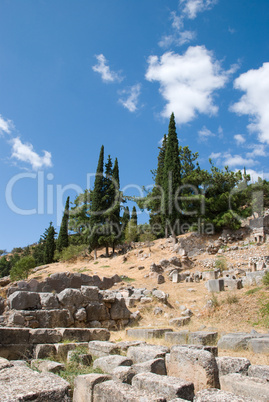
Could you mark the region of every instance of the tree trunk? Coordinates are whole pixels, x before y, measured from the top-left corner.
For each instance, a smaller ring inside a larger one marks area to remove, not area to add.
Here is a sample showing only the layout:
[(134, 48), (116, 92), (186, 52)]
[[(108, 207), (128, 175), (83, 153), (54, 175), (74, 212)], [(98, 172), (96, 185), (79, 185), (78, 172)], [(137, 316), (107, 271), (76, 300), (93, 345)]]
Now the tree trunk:
[(108, 246), (106, 244), (106, 256), (108, 259), (109, 255)]
[(94, 252), (94, 260), (98, 259), (97, 258), (97, 250), (95, 247)]

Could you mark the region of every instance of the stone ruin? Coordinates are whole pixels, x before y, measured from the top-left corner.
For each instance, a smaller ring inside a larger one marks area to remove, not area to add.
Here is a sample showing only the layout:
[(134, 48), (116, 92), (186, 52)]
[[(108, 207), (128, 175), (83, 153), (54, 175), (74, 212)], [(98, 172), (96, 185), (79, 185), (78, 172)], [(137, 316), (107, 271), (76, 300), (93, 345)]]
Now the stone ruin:
[[(31, 401), (80, 402), (88, 401), (99, 402), (134, 402), (141, 401), (146, 402), (161, 401), (230, 402), (259, 401), (264, 402), (269, 400), (269, 366), (252, 365), (247, 358), (223, 356), (218, 358), (218, 349), (225, 346), (223, 338), (217, 345), (217, 333), (200, 331), (183, 335), (184, 331), (176, 333), (167, 330), (135, 328), (127, 330), (128, 336), (146, 339), (123, 342), (109, 342), (109, 331), (105, 329), (83, 329), (79, 328), (59, 329), (38, 329), (0, 328), (0, 341), (6, 343), (6, 355), (1, 348), (0, 369), (0, 387), (1, 401)], [(77, 346), (84, 346), (85, 354), (81, 355), (86, 365), (92, 365), (94, 369), (102, 370), (102, 374), (87, 374), (75, 377), (73, 397), (70, 391), (70, 384), (55, 374), (64, 369), (65, 364), (43, 359), (49, 357), (63, 355), (65, 359), (70, 360)], [(170, 347), (147, 343), (145, 340), (163, 336), (171, 338)], [(32, 368), (40, 372), (34, 371), (23, 360), (9, 360), (13, 358), (19, 358), (18, 351), (28, 347), (28, 361)], [(229, 343), (236, 347), (235, 334), (228, 334), (235, 338)], [(242, 347), (242, 334), (236, 334)], [(253, 339), (253, 334), (248, 334), (248, 340)], [(70, 343), (59, 343), (67, 338)], [(241, 349), (237, 341), (237, 350)]]

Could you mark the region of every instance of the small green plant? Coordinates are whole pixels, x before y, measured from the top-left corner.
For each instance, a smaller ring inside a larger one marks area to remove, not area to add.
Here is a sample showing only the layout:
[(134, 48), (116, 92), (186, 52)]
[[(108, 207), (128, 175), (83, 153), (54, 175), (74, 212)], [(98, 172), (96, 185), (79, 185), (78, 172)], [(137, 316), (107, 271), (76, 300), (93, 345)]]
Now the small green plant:
[(244, 293), (247, 295), (251, 295), (256, 293), (261, 290), (261, 287), (255, 287), (257, 288), (250, 289)]
[(269, 285), (269, 272), (266, 272), (264, 276), (263, 277), (262, 281), (265, 286), (268, 287)]
[(215, 293), (212, 293), (211, 300), (213, 309), (214, 308), (216, 308), (220, 306), (220, 303)]
[(18, 261), (16, 263), (11, 269), (10, 274), (11, 281), (15, 281), (25, 279), (27, 279), (29, 275), (32, 270), (36, 265), (35, 260), (32, 256), (25, 256), (27, 257), (23, 257)]
[(110, 268), (110, 266), (108, 265), (102, 265), (104, 266), (100, 266), (100, 268)]
[(227, 262), (225, 257), (218, 257), (215, 261), (215, 268), (219, 270), (221, 271), (219, 272), (224, 272), (222, 271), (227, 270)]
[(121, 275), (120, 277), (122, 281), (130, 283), (128, 282), (133, 282), (136, 280), (134, 279), (124, 275)]
[(95, 265), (99, 263), (98, 261), (95, 261), (94, 264)]
[(234, 294), (232, 296), (231, 294), (227, 296), (226, 301), (229, 305), (230, 304), (238, 303), (239, 301), (238, 297)]
[(92, 365), (88, 366), (84, 366), (76, 362), (72, 361), (73, 362), (69, 362), (65, 363), (65, 370), (61, 371), (60, 370), (59, 376), (66, 380), (66, 381), (70, 383), (71, 387), (71, 391), (72, 390), (74, 389), (74, 379), (79, 375), (89, 374), (94, 373), (103, 374), (102, 370), (98, 368), (94, 369)]
[(75, 362), (79, 364), (81, 364), (81, 362), (80, 355), (84, 354), (88, 354), (88, 348), (85, 346), (79, 346), (73, 351), (72, 352), (71, 359), (70, 357), (70, 362)]
[(269, 302), (263, 302), (261, 307), (260, 310), (261, 315), (265, 326), (268, 327), (269, 327)]

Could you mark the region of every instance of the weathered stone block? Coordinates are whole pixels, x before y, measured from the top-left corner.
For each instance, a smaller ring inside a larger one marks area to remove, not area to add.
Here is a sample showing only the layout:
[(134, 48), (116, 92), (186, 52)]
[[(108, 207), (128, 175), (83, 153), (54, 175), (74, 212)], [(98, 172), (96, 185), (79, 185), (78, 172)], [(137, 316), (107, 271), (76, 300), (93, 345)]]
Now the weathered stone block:
[(13, 367), (4, 369), (0, 371), (0, 393), (2, 401), (10, 401), (14, 400), (14, 394), (17, 400), (25, 401), (28, 400), (36, 401), (71, 402), (70, 393), (70, 387), (69, 383), (58, 376), (53, 374), (47, 374), (39, 373), (26, 367), (14, 366)]
[(74, 387), (73, 402), (89, 402), (93, 401), (93, 397), (94, 387), (98, 384), (102, 383), (111, 379), (111, 376), (107, 375), (95, 374), (90, 374), (86, 375), (80, 375), (75, 378), (74, 383)]
[(38, 322), (40, 328), (47, 328), (64, 327), (64, 328), (68, 327), (74, 323), (74, 320), (69, 310), (65, 309), (53, 309), (49, 310), (36, 310), (34, 313), (35, 317)]
[(98, 302), (99, 300), (99, 291), (98, 287), (94, 286), (81, 286), (81, 294), (83, 295), (85, 304), (89, 304), (91, 302)]
[(194, 386), (192, 382), (188, 382), (174, 377), (166, 377), (151, 373), (142, 373), (135, 376), (132, 381), (132, 385), (137, 388), (145, 391), (150, 394), (155, 393), (168, 400), (179, 397), (187, 400), (192, 401), (194, 396)]
[(261, 378), (262, 379), (267, 379), (265, 380), (269, 381), (269, 366), (267, 365), (250, 365), (248, 369), (248, 376), (253, 377)]
[(41, 308), (44, 309), (55, 309), (59, 308), (59, 302), (56, 295), (52, 293), (47, 293), (43, 292), (45, 293), (40, 293), (40, 298)]
[(146, 361), (142, 363), (133, 364), (132, 369), (135, 373), (136, 374), (148, 372), (154, 373), (160, 375), (167, 375), (165, 360), (162, 358), (158, 358), (160, 359), (155, 359)]
[(248, 344), (250, 340), (253, 337), (249, 334), (245, 333), (229, 333), (231, 334), (226, 334), (221, 337), (218, 342), (218, 348), (222, 349), (233, 350), (237, 351), (240, 350), (244, 350), (248, 349)]
[(29, 343), (32, 344), (40, 344), (53, 343), (57, 343), (61, 341), (62, 340), (62, 336), (60, 332), (56, 329), (44, 328), (36, 329), (30, 329), (30, 336)]
[(158, 329), (138, 328), (131, 328), (126, 330), (126, 334), (131, 337), (141, 339), (145, 339), (160, 338), (164, 337), (167, 332), (171, 332), (174, 330), (170, 329)]
[(81, 342), (79, 343), (65, 343), (67, 344), (61, 343), (55, 344), (56, 352), (56, 353), (60, 359), (66, 360), (67, 358), (68, 352), (74, 350), (79, 347), (84, 347), (86, 351), (88, 347), (88, 343), (86, 342)]
[(7, 344), (9, 345), (0, 344), (0, 356), (9, 360), (25, 359), (29, 359), (32, 355), (33, 351), (33, 345), (25, 344)]
[(235, 395), (235, 394), (229, 392), (223, 391), (216, 389), (206, 389), (198, 392), (195, 397), (194, 396), (193, 402), (253, 402), (253, 399)]
[(219, 371), (219, 376), (225, 375), (233, 373), (239, 373), (245, 375), (249, 374), (248, 373), (248, 369), (250, 365), (251, 364), (249, 360), (245, 358), (241, 358), (226, 356), (222, 356), (224, 357), (217, 357), (216, 359)]
[(131, 313), (126, 306), (124, 299), (119, 300), (117, 299), (112, 305), (110, 311), (110, 316), (112, 320), (127, 319), (129, 319), (131, 314)]
[(101, 357), (95, 360), (93, 364), (93, 368), (97, 368), (101, 369), (104, 373), (111, 374), (113, 374), (113, 371), (116, 367), (121, 366), (130, 366), (133, 364), (132, 360), (127, 358), (127, 357), (119, 355), (109, 355), (111, 356), (107, 356)]
[(29, 342), (30, 337), (30, 333), (29, 329), (23, 328), (16, 328), (0, 327), (0, 344), (6, 344), (4, 345), (13, 344), (28, 344)]
[(33, 355), (35, 359), (44, 359), (50, 357), (54, 357), (56, 354), (56, 348), (54, 344), (38, 344), (34, 349), (34, 351)]
[(170, 343), (173, 344), (179, 344), (177, 345), (183, 344), (187, 344), (188, 342), (189, 333), (191, 333), (187, 330), (182, 330), (184, 331), (174, 332), (166, 332), (165, 335), (165, 340)]
[(41, 306), (39, 293), (23, 291), (17, 291), (8, 297), (8, 301), (10, 306), (10, 309), (19, 310), (35, 309), (39, 309)]
[(81, 290), (68, 288), (60, 292), (57, 296), (60, 304), (66, 308), (70, 308), (81, 307), (84, 301), (83, 294), (79, 291)]
[(217, 365), (216, 360), (212, 353), (194, 348), (190, 348), (178, 346), (172, 346), (170, 353), (170, 359), (167, 365), (167, 369), (168, 375), (178, 377), (187, 381), (193, 381), (196, 392), (205, 388), (219, 388), (218, 368)]
[(203, 345), (213, 345), (217, 343), (218, 333), (219, 332), (201, 331), (196, 331), (198, 332), (193, 332), (189, 333), (188, 342), (188, 344)]
[(227, 374), (229, 375), (221, 376), (220, 379), (221, 389), (225, 391), (232, 392), (238, 396), (247, 397), (251, 397), (253, 401), (268, 402), (269, 398), (269, 386), (268, 382), (264, 379), (260, 379), (255, 377), (248, 377), (237, 373)]
[(169, 353), (169, 348), (168, 348), (164, 346), (151, 345), (148, 345), (144, 346), (130, 347), (127, 352), (127, 357), (131, 359), (135, 363), (142, 363), (146, 361), (160, 358), (164, 358), (166, 353)]
[(208, 291), (211, 292), (217, 292), (224, 291), (224, 280), (222, 279), (217, 279), (213, 280), (210, 280), (205, 283), (205, 285)]
[(265, 354), (269, 353), (269, 335), (268, 337), (254, 338), (249, 340), (249, 341), (248, 345), (250, 350), (255, 353), (263, 353)]
[(174, 318), (169, 321), (170, 326), (171, 325), (177, 326), (179, 327), (187, 325), (191, 320), (191, 317), (187, 316), (188, 317), (184, 317)]
[(108, 330), (104, 329), (81, 328), (57, 328), (57, 331), (61, 334), (62, 338), (62, 340), (72, 340), (78, 342), (89, 342), (93, 340), (108, 340), (110, 335)]
[(107, 381), (101, 384), (97, 384), (94, 388), (94, 395), (93, 402), (113, 402), (117, 401), (126, 402), (136, 402), (140, 401), (147, 402), (165, 402), (167, 399), (159, 397), (153, 394), (149, 395), (147, 392), (139, 390), (129, 385), (118, 382), (112, 381)]
[(87, 320), (88, 321), (92, 321), (96, 320), (100, 321), (109, 320), (110, 318), (109, 311), (107, 307), (103, 304), (96, 302), (92, 302), (86, 306)]
[(88, 347), (89, 353), (93, 355), (94, 356), (99, 357), (111, 355), (116, 355), (120, 353), (120, 349), (117, 346), (117, 345), (111, 342), (99, 341), (91, 341), (90, 343), (89, 341)]
[(47, 360), (33, 359), (31, 362), (31, 368), (39, 371), (43, 373), (47, 373), (50, 372), (56, 374), (60, 373), (59, 372), (64, 370), (65, 368), (64, 364), (57, 362)]

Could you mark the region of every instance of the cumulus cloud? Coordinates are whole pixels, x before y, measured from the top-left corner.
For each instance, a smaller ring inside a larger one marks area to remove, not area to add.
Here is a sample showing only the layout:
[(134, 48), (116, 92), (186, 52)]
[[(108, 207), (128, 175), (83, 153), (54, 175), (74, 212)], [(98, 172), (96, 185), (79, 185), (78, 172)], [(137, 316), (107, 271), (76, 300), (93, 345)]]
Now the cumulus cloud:
[(234, 82), (234, 88), (246, 92), (239, 101), (231, 106), (230, 110), (240, 115), (248, 115), (250, 123), (247, 128), (252, 132), (258, 132), (259, 141), (269, 143), (269, 112), (268, 114), (269, 106), (269, 62), (263, 64), (260, 68), (256, 70), (252, 69), (240, 75)]
[(203, 126), (203, 128), (202, 129), (198, 131), (198, 134), (200, 141), (207, 141), (209, 137), (215, 137), (216, 135), (210, 131), (207, 127)]
[(4, 119), (0, 114), (0, 135), (5, 134), (3, 133), (10, 134), (13, 128), (13, 122), (10, 120), (8, 120)]
[(158, 42), (159, 46), (163, 48), (167, 48), (172, 45), (181, 46), (195, 39), (196, 35), (197, 34), (193, 31), (188, 30), (184, 30), (184, 17), (182, 16), (178, 16), (174, 10), (170, 15), (170, 19), (172, 20), (171, 28), (172, 26), (172, 33), (168, 35), (164, 35), (160, 41)]
[(97, 64), (92, 67), (93, 71), (94, 71), (100, 74), (103, 81), (104, 82), (108, 83), (109, 82), (113, 82), (118, 81), (116, 82), (120, 82), (124, 79), (120, 76), (120, 74), (111, 70), (105, 57), (103, 54), (100, 54), (95, 56), (98, 62)]
[(257, 162), (251, 158), (249, 157), (244, 158), (242, 155), (233, 155), (229, 152), (224, 152), (226, 153), (211, 153), (210, 157), (208, 158), (215, 159), (216, 159), (218, 163), (223, 165), (224, 166), (229, 166), (229, 168), (237, 168), (239, 169), (243, 167), (247, 166), (251, 167), (257, 164)]
[(197, 14), (204, 11), (211, 9), (217, 2), (219, 0), (180, 0), (180, 4), (183, 9), (183, 13), (187, 18), (192, 19), (196, 18)]
[(137, 110), (138, 104), (138, 99), (141, 92), (141, 84), (137, 84), (127, 89), (120, 91), (120, 95), (123, 95), (123, 97), (119, 99), (119, 102), (126, 108), (131, 112), (135, 112)]
[(146, 74), (146, 79), (151, 82), (156, 81), (160, 83), (160, 92), (167, 103), (161, 114), (165, 117), (169, 117), (172, 112), (174, 112), (178, 123), (186, 123), (194, 119), (197, 113), (201, 113), (209, 115), (217, 114), (218, 108), (214, 103), (213, 95), (214, 91), (224, 87), (228, 79), (228, 73), (222, 70), (219, 62), (214, 60), (212, 52), (208, 51), (204, 46), (197, 46), (193, 47), (189, 47), (186, 52), (182, 55), (171, 52), (164, 53), (159, 59), (156, 55), (148, 58), (148, 68)]
[(52, 166), (51, 153), (47, 151), (43, 151), (44, 155), (42, 156), (38, 155), (34, 150), (32, 144), (28, 143), (22, 143), (19, 137), (11, 139), (12, 147), (12, 153), (11, 157), (20, 161), (25, 162), (30, 164), (33, 170), (36, 170)]
[(253, 151), (246, 153), (246, 157), (252, 158), (253, 157), (265, 157), (269, 154), (266, 151), (266, 147), (262, 144), (257, 144), (253, 145), (249, 145), (248, 149), (249, 147)]
[(239, 134), (235, 134), (237, 135), (234, 135), (234, 139), (235, 139), (237, 145), (241, 145), (245, 143), (246, 140), (243, 135)]

